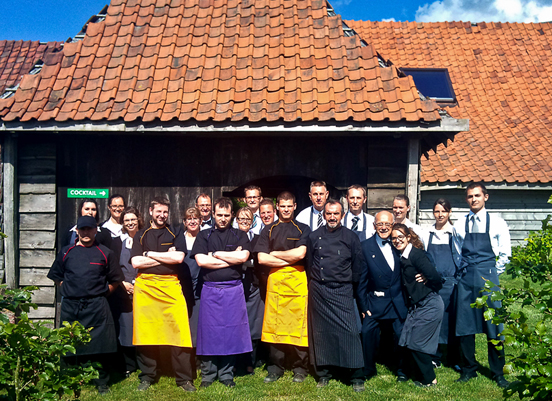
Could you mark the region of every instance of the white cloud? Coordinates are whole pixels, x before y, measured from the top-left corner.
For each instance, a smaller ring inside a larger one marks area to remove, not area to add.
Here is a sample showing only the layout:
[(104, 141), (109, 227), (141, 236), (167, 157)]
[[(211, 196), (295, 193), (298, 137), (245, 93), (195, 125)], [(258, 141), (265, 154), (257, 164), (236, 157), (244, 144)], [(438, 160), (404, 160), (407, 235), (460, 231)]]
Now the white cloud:
[(422, 22), (455, 21), (488, 22), (492, 21), (509, 22), (541, 22), (552, 21), (552, 0), (439, 0), (431, 3), (427, 3), (419, 7), (415, 16), (415, 20)]
[(387, 19), (382, 19), (383, 22), (396, 22), (395, 18), (389, 18)]

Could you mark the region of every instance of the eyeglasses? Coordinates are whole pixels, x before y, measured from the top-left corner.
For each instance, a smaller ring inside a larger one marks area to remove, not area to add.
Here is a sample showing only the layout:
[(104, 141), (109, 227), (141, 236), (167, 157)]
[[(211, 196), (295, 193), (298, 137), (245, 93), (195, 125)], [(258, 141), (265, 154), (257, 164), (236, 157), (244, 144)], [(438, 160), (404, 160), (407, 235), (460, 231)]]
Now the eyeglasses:
[(391, 239), (394, 243), (395, 242), (398, 240), (402, 241), (403, 240), (407, 237), (406, 236), (401, 234), (395, 237), (391, 237)]
[(114, 205), (110, 205), (109, 207), (114, 210), (123, 210), (124, 208), (124, 206)]
[(249, 218), (238, 218), (240, 217), (236, 218), (236, 219), (238, 222), (239, 223), (243, 223), (250, 222), (253, 220)]
[(138, 220), (137, 218), (134, 218), (130, 219), (124, 219), (123, 221), (124, 223), (128, 223), (137, 222)]
[(386, 223), (380, 222), (375, 224), (377, 228), (378, 227), (386, 227), (388, 228), (392, 227), (393, 224), (391, 223)]

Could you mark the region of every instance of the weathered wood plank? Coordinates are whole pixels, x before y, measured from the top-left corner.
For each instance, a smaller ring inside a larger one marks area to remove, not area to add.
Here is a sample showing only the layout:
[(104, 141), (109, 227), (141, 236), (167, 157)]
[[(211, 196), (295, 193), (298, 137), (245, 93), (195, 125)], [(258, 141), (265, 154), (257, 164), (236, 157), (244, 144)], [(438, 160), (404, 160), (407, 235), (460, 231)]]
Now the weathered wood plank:
[(5, 263), (6, 283), (9, 288), (16, 288), (17, 282), (16, 267), (17, 251), (16, 247), (18, 234), (16, 214), (17, 210), (16, 184), (17, 180), (16, 174), (17, 162), (17, 138), (10, 134), (5, 136), (4, 142), (3, 179), (3, 203), (4, 233), (8, 236), (9, 240), (5, 242)]
[(18, 170), (21, 175), (48, 175), (55, 174), (56, 170), (56, 162), (55, 157), (48, 159), (44, 158), (38, 159), (20, 159), (21, 162)]
[(20, 183), (19, 188), (19, 194), (56, 194), (56, 187), (55, 183)]
[(43, 183), (55, 183), (56, 181), (56, 176), (54, 175), (21, 175), (21, 173), (18, 177), (20, 183), (36, 184)]
[(392, 207), (393, 199), (396, 195), (400, 194), (404, 194), (404, 185), (402, 188), (382, 189), (368, 189), (367, 194), (368, 198), (367, 202), (367, 206), (368, 210), (381, 209), (389, 209)]
[(55, 260), (56, 255), (55, 251), (51, 250), (36, 250), (20, 250), (20, 267), (40, 267), (49, 268)]
[(20, 236), (19, 245), (21, 249), (37, 249), (50, 250), (55, 248), (56, 232), (40, 231), (21, 231)]
[(38, 195), (32, 194), (21, 194), (20, 197), (19, 213), (38, 212), (56, 212), (56, 194), (42, 194)]
[(43, 319), (54, 319), (55, 317), (55, 307), (43, 306), (39, 306), (38, 309), (29, 311), (28, 315), (30, 319), (42, 320)]
[(40, 287), (39, 290), (34, 291), (32, 297), (32, 302), (38, 304), (47, 304), (53, 306), (55, 301), (55, 287)]
[(419, 162), (420, 158), (420, 139), (414, 138), (409, 140), (408, 145), (408, 152), (406, 186), (406, 193), (410, 202), (410, 220), (417, 223), (418, 203), (418, 192), (420, 177), (420, 166)]
[(56, 224), (56, 215), (53, 213), (20, 213), (20, 230), (55, 230)]
[(31, 268), (21, 268), (20, 271), (20, 286), (28, 286), (32, 285), (41, 286), (53, 286), (54, 282), (46, 277), (47, 276), (49, 269)]

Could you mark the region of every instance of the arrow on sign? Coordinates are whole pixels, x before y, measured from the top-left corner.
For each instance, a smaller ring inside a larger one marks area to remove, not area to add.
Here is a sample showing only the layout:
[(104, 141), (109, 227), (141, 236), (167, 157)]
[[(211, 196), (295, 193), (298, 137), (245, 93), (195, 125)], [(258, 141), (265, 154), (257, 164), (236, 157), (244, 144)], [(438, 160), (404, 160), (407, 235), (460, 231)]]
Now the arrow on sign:
[(100, 194), (100, 195), (105, 196), (106, 194), (106, 192), (105, 191), (101, 191)]

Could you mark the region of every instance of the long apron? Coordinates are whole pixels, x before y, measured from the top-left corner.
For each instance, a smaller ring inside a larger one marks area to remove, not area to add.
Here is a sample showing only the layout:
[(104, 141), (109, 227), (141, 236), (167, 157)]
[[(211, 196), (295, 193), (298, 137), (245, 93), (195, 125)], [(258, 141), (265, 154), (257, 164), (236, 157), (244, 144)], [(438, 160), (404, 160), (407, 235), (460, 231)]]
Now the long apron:
[(309, 344), (310, 360), (317, 366), (324, 366), (329, 365), (347, 368), (360, 368), (364, 366), (364, 361), (360, 337), (358, 333), (357, 321), (358, 311), (354, 302), (353, 283), (320, 283), (312, 279), (309, 283), (308, 321), (309, 325)]
[(219, 356), (240, 354), (253, 351), (246, 308), (243, 287), (241, 280), (233, 280), (224, 282), (205, 282), (201, 294), (201, 299), (198, 323), (197, 344), (197, 355), (214, 355)]
[(183, 295), (178, 275), (162, 275), (142, 273), (138, 275), (135, 281), (133, 302), (134, 312), (133, 345), (168, 345), (180, 347), (192, 347), (192, 343), (186, 301)]
[(452, 236), (449, 232), (449, 244), (433, 244), (432, 241), (435, 233), (431, 231), (429, 239), (427, 251), (432, 257), (436, 265), (436, 269), (444, 280), (442, 288), (438, 293), (442, 298), (444, 305), (444, 311), (439, 338), (439, 343), (444, 345), (448, 343), (450, 329), (454, 328), (455, 315), (454, 304), (456, 281), (455, 275), (456, 271), (456, 266), (454, 262), (452, 250)]
[(92, 339), (89, 343), (81, 345), (76, 348), (76, 355), (84, 355), (108, 353), (112, 353), (117, 351), (116, 330), (108, 302), (104, 296), (79, 299), (73, 299), (63, 298), (61, 305), (61, 322), (66, 321), (70, 323), (77, 321), (81, 323), (85, 328), (92, 328), (90, 334)]
[(409, 308), (399, 341), (399, 345), (407, 348), (411, 350), (433, 355), (437, 352), (439, 341), (439, 334), (442, 321), (444, 306), (442, 299), (437, 293), (432, 292), (417, 303)]
[[(456, 327), (456, 336), (464, 336), (485, 332), (490, 339), (497, 339), (502, 329), (502, 324), (497, 326), (490, 321), (484, 321), (484, 308), (473, 308), (469, 305), (474, 303), (477, 297), (481, 296), (481, 292), (487, 279), (498, 285), (499, 280), (496, 268), (496, 257), (493, 251), (489, 233), (490, 217), (487, 212), (486, 219), (486, 230), (482, 233), (469, 233), (469, 219), (466, 218), (465, 228), (466, 232), (462, 249), (462, 261), (459, 280), (457, 287), (457, 301), (456, 310), (457, 314)], [(501, 301), (492, 302), (489, 297), (486, 304), (490, 307), (497, 308), (501, 307)]]
[(308, 296), (307, 277), (303, 266), (297, 265), (271, 269), (268, 279), (264, 318), (263, 322), (262, 341), (271, 343), (288, 344), (304, 347), (308, 347), (307, 308)]

